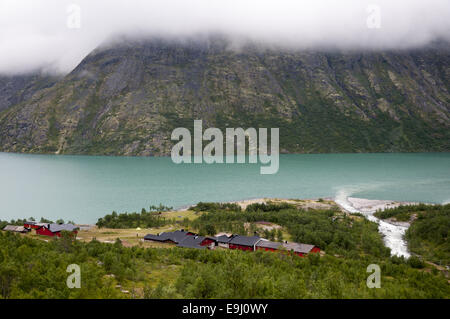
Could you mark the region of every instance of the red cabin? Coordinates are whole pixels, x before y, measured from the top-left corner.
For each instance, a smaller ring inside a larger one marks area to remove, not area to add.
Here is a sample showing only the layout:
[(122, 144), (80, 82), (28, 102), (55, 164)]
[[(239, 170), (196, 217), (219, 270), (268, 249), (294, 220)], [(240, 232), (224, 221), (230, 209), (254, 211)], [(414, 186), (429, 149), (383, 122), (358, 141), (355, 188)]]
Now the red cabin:
[(72, 232), (75, 236), (78, 232), (78, 228), (74, 225), (70, 224), (46, 224), (36, 229), (36, 234), (47, 236), (54, 237), (54, 236), (61, 237), (61, 232), (63, 231), (67, 231)]
[(283, 247), (288, 251), (292, 253), (301, 257), (303, 257), (310, 253), (316, 253), (320, 252), (320, 248), (316, 246), (307, 244), (293, 243), (287, 243), (287, 242), (283, 244)]
[(273, 242), (266, 240), (260, 240), (256, 245), (256, 249), (259, 250), (270, 251), (274, 252), (279, 250), (282, 245), (281, 243)]
[(254, 236), (249, 237), (247, 236), (234, 236), (229, 242), (229, 249), (237, 249), (247, 251), (255, 251), (256, 249), (256, 245), (261, 239), (260, 237)]
[(203, 246), (210, 246), (214, 245), (214, 247), (217, 243), (217, 240), (214, 238), (209, 237), (205, 237), (201, 242), (200, 245)]
[(28, 229), (37, 229), (43, 226), (47, 226), (48, 228), (48, 223), (39, 223), (32, 221), (28, 221), (24, 223), (24, 227)]

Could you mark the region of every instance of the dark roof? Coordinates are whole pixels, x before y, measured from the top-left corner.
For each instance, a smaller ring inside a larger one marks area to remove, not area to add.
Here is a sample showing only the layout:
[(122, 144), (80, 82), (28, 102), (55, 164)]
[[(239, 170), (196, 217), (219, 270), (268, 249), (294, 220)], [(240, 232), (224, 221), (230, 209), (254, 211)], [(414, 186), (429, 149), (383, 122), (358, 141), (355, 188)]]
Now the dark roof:
[(161, 241), (171, 240), (171, 233), (169, 232), (164, 232), (159, 234), (156, 236), (160, 239), (158, 240)]
[(182, 241), (186, 236), (191, 236), (193, 235), (188, 235), (189, 232), (184, 231), (180, 231), (178, 230), (171, 233), (169, 233), (169, 238), (176, 243), (178, 243)]
[(169, 240), (175, 242), (175, 243), (179, 243), (185, 239), (187, 237), (192, 237), (195, 235), (188, 235), (193, 233), (185, 231), (179, 230), (176, 231), (172, 232), (165, 232), (158, 235), (155, 235), (149, 234), (144, 237), (144, 239), (149, 240), (159, 241), (161, 242)]
[(147, 240), (161, 241), (161, 237), (157, 235), (151, 234), (146, 234), (148, 235), (144, 236), (144, 239)]
[(145, 240), (150, 240), (162, 242), (169, 240), (173, 241), (171, 238), (171, 233), (163, 233), (156, 235), (152, 234), (148, 234), (145, 236), (144, 237)]
[(202, 241), (206, 238), (202, 236), (187, 236), (177, 245), (178, 247), (191, 248), (202, 249), (206, 249), (206, 247), (202, 246), (201, 245)]
[(295, 252), (305, 253), (309, 253), (315, 246), (313, 245), (297, 243), (283, 243), (283, 247), (290, 251), (292, 250)]
[(48, 228), (51, 232), (68, 231), (73, 231), (78, 229), (78, 227), (72, 224), (49, 224)]
[(266, 240), (260, 240), (256, 245), (256, 246), (266, 248), (279, 249), (282, 244), (283, 243), (274, 242)]
[(240, 236), (238, 235), (234, 237), (229, 241), (230, 244), (234, 244), (248, 246), (254, 246), (257, 242), (261, 240), (261, 238), (257, 236), (250, 236), (252, 237), (244, 236)]
[(228, 243), (232, 238), (233, 237), (229, 237), (226, 235), (222, 235), (217, 237), (216, 238), (219, 243)]

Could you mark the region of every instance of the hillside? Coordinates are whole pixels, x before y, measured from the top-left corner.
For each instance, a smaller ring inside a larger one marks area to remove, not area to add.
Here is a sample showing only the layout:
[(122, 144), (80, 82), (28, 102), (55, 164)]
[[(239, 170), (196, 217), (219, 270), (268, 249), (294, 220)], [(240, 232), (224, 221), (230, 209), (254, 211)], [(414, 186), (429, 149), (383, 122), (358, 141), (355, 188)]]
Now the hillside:
[(40, 73), (33, 73), (29, 74), (0, 76), (0, 112), (23, 101), (25, 101), (31, 98), (35, 92), (45, 88), (50, 87), (57, 82), (58, 78), (57, 76), (38, 74)]
[[(32, 233), (17, 235), (7, 232), (0, 232), (0, 298), (246, 298), (347, 298), (449, 298), (450, 286), (445, 272), (436, 270), (429, 265), (415, 264), (408, 260), (390, 255), (377, 228), (377, 224), (356, 214), (347, 214), (335, 208), (325, 209), (303, 209), (291, 204), (251, 204), (244, 210), (233, 211), (237, 206), (215, 203), (203, 203), (195, 207), (202, 210), (199, 215), (192, 212), (180, 221), (178, 216), (181, 212), (162, 212), (162, 216), (174, 224), (142, 230), (110, 228), (80, 230), (77, 240), (64, 234), (58, 239)], [(300, 257), (282, 252), (246, 251), (221, 248), (209, 249), (180, 248), (168, 243), (156, 244), (140, 241), (146, 232), (156, 233), (183, 228), (202, 231), (201, 225), (209, 225), (220, 231), (235, 231), (245, 235), (247, 224), (251, 233), (255, 230), (264, 233), (258, 221), (264, 221), (279, 224), (288, 234), (282, 234), (285, 241), (288, 235), (293, 239), (319, 244), (325, 253)], [(142, 227), (149, 227), (152, 221), (147, 213), (142, 214), (113, 214), (99, 220), (114, 227), (121, 223), (135, 222)], [(66, 285), (67, 265), (77, 263), (82, 268), (81, 289), (69, 289)], [(367, 267), (370, 263), (381, 266), (381, 289), (371, 289), (367, 287)]]
[(0, 117), (0, 151), (16, 152), (74, 154), (143, 155), (168, 155), (173, 144), (169, 135), (175, 127), (193, 127), (193, 119), (203, 119), (205, 127), (280, 127), (280, 151), (287, 153), (340, 152), (449, 151), (450, 147), (450, 53), (450, 44), (444, 43), (436, 44), (426, 49), (381, 52), (295, 51), (262, 48), (249, 44), (235, 49), (225, 38), (213, 37), (209, 39), (128, 41), (98, 48), (90, 54), (70, 73), (53, 85), (41, 87), (12, 105), (5, 102)]

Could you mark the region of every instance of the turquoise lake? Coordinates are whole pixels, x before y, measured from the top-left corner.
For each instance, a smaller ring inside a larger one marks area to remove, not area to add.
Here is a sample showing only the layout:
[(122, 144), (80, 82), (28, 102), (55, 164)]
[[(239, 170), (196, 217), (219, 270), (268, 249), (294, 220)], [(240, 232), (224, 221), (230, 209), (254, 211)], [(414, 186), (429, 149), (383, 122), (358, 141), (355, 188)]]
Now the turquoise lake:
[(27, 217), (72, 220), (78, 223), (95, 223), (99, 217), (112, 212), (138, 211), (160, 203), (178, 208), (204, 201), (229, 201), (265, 197), (296, 198), (316, 198), (323, 197), (340, 198), (348, 196), (372, 199), (442, 203), (450, 202), (450, 153), (347, 154), (281, 155), (279, 172), (274, 175), (260, 175), (260, 164), (174, 164), (170, 158), (42, 155), (32, 155), (0, 153), (0, 219), (23, 218)]

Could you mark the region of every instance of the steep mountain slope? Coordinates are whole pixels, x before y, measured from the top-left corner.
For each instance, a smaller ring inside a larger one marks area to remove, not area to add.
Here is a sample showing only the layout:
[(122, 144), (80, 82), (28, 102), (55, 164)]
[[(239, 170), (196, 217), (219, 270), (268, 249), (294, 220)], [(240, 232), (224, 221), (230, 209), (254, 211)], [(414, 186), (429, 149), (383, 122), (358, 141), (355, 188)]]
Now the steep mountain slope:
[(45, 75), (38, 73), (32, 73), (32, 74), (0, 76), (0, 112), (10, 107), (30, 98), (37, 91), (44, 88), (52, 86), (57, 81), (58, 77), (49, 75)]
[(193, 119), (203, 119), (205, 127), (279, 127), (282, 152), (369, 152), (392, 151), (450, 151), (450, 46), (444, 43), (432, 48), (393, 52), (323, 52), (264, 49), (249, 45), (233, 50), (227, 41), (221, 38), (210, 38), (205, 40), (174, 41), (155, 39), (143, 42), (134, 41), (99, 48), (86, 57), (76, 69), (52, 86), (38, 90), (29, 98), (0, 113), (0, 151), (59, 153), (137, 155), (168, 155), (173, 144), (169, 136), (174, 127), (193, 127)]

